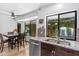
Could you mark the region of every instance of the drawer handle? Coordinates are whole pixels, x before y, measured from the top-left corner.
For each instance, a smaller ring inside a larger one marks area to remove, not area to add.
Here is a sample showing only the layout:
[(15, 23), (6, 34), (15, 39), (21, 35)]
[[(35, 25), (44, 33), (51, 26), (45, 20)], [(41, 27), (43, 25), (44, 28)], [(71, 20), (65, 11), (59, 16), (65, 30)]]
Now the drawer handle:
[(55, 55), (55, 51), (52, 51), (52, 55), (54, 56)]

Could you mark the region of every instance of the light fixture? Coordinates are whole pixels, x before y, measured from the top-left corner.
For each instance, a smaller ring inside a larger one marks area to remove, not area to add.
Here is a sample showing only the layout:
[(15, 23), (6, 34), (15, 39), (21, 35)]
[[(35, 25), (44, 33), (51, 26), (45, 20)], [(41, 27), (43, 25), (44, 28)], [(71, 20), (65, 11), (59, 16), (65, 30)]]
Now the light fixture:
[(62, 4), (58, 4), (57, 6), (58, 8), (62, 8)]
[(14, 12), (11, 12), (11, 16), (14, 20), (15, 17)]

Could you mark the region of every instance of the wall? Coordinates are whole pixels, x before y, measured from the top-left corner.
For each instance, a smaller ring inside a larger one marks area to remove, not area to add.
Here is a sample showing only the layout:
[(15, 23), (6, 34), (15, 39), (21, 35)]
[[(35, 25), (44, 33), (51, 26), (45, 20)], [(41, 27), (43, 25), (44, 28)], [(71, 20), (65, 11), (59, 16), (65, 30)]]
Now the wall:
[(15, 27), (16, 29), (16, 21), (11, 18), (12, 17), (5, 15), (1, 15), (0, 13), (0, 33), (7, 34), (7, 32), (12, 31)]
[[(77, 10), (77, 16), (79, 16), (79, 5), (78, 7), (79, 4), (75, 3), (77, 4), (70, 4), (66, 3), (68, 4), (55, 4), (50, 6), (43, 9), (41, 9), (40, 14), (40, 18), (41, 18), (45, 19), (45, 23), (42, 25), (45, 26), (45, 30), (46, 28), (46, 19), (45, 16), (52, 15), (60, 13), (62, 13), (70, 11)], [(79, 27), (78, 25), (79, 25), (78, 21), (79, 23), (79, 17), (77, 17), (77, 31)], [(78, 31), (77, 33), (77, 37), (79, 37), (78, 35)], [(77, 38), (77, 41), (79, 41), (79, 38)], [(46, 30), (45, 31), (46, 34)], [(46, 35), (45, 34), (45, 36), (46, 36)]]
[[(32, 12), (29, 14), (23, 15), (25, 16), (21, 18), (25, 18), (26, 15), (26, 19), (29, 15), (30, 16), (38, 15), (38, 19), (41, 19), (39, 18), (44, 19), (44, 23), (43, 24), (39, 24), (38, 21), (40, 20), (37, 20), (37, 31), (39, 27), (44, 26), (45, 28), (46, 29), (46, 16), (51, 15), (62, 13), (70, 11), (77, 10), (77, 28), (79, 28), (78, 24), (79, 25), (78, 21), (79, 23), (79, 16), (78, 18), (79, 14), (79, 3), (59, 3), (61, 4), (56, 3), (58, 4), (53, 4), (49, 6), (41, 8), (40, 10), (35, 10), (37, 11)], [(45, 31), (45, 37), (46, 35), (46, 30)], [(78, 39), (77, 41), (79, 41)]]

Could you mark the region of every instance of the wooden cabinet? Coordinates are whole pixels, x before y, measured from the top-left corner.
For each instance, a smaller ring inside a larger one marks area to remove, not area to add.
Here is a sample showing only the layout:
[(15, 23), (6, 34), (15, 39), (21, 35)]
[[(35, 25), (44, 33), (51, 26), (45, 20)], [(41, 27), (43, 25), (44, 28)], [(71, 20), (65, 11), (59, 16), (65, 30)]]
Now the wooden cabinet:
[(79, 56), (79, 51), (74, 51), (74, 56)]
[(54, 52), (55, 48), (54, 50), (55, 46), (43, 43), (41, 43), (41, 55), (44, 56), (49, 56), (54, 55)]
[(41, 43), (41, 55), (44, 56), (79, 56), (79, 51), (77, 51), (66, 48), (54, 45), (43, 43)]
[(55, 52), (55, 56), (73, 56), (73, 51), (62, 47), (56, 46)]

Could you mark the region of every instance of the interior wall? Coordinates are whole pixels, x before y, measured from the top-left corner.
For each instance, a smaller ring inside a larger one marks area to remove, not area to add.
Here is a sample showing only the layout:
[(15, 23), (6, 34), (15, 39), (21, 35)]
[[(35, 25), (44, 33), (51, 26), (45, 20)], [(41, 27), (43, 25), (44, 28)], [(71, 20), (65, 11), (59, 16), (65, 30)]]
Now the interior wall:
[[(79, 4), (77, 3), (72, 4), (74, 3), (64, 3), (62, 4), (55, 4), (45, 8), (41, 9), (40, 13), (40, 15), (41, 13), (40, 18), (44, 19), (44, 21), (45, 21), (43, 25), (45, 28), (46, 29), (46, 17), (44, 16), (47, 16), (57, 14), (66, 12), (71, 11), (77, 10), (77, 31), (79, 28), (78, 24), (79, 25), (78, 21), (79, 23), (79, 16), (78, 18), (79, 14), (79, 5), (78, 7)], [(79, 41), (79, 37), (78, 39), (77, 37), (77, 41)], [(46, 30), (45, 31), (45, 37), (46, 35)], [(78, 37), (78, 35), (76, 36)], [(78, 33), (77, 32), (77, 34), (78, 34)]]
[(9, 16), (5, 15), (1, 15), (0, 13), (0, 33), (7, 34), (7, 32), (11, 31), (16, 28), (16, 24), (17, 24), (15, 20), (14, 20)]
[[(37, 31), (39, 27), (44, 26), (45, 30), (45, 37), (46, 35), (46, 16), (51, 15), (62, 13), (70, 11), (77, 10), (77, 28), (79, 28), (78, 24), (79, 25), (78, 21), (79, 23), (79, 16), (78, 18), (79, 14), (79, 3), (55, 3), (57, 4), (53, 4), (49, 6), (39, 9), (41, 10), (37, 10), (33, 12), (32, 12), (29, 14), (23, 15), (25, 16), (21, 18), (27, 18), (29, 16), (33, 16), (37, 15), (38, 16), (37, 25)], [(43, 24), (39, 24), (38, 21), (39, 23), (39, 19), (44, 19), (44, 23)]]

